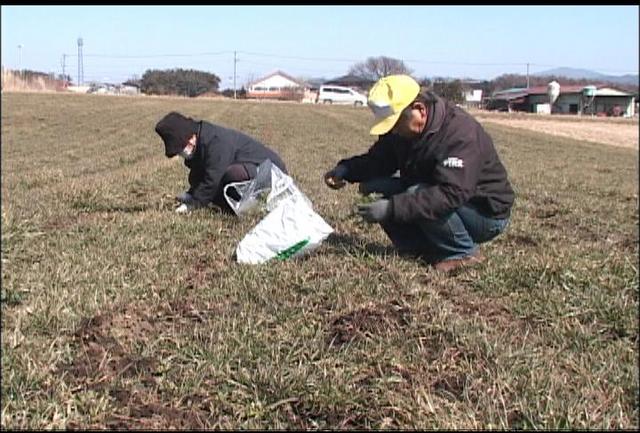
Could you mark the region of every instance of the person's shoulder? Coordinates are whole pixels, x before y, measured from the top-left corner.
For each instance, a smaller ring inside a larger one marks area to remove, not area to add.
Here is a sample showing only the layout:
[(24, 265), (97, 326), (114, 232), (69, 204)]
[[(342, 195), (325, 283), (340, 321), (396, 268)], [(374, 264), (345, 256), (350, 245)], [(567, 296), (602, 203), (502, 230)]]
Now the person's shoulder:
[(219, 136), (223, 132), (225, 128), (215, 123), (208, 121), (201, 121), (200, 132), (203, 137), (210, 139)]
[(449, 100), (447, 100), (446, 103), (447, 111), (448, 111), (458, 116), (467, 117), (472, 117), (464, 108), (464, 107), (459, 104)]
[(458, 140), (462, 142), (474, 142), (484, 129), (477, 119), (461, 107), (460, 107), (452, 103), (447, 106), (447, 117), (445, 130), (450, 140)]
[(387, 132), (387, 133), (380, 135), (376, 136), (378, 137), (376, 141), (377, 142), (390, 142), (395, 140), (396, 139), (396, 135), (391, 133), (392, 132)]
[(468, 123), (469, 124), (473, 124), (478, 127), (482, 127), (481, 126), (477, 119), (463, 107), (458, 104), (454, 103), (450, 103), (449, 110), (450, 116), (456, 118), (460, 122)]
[(204, 120), (200, 121), (201, 128), (205, 129), (214, 130), (219, 128), (221, 127), (217, 124), (210, 121), (207, 121)]

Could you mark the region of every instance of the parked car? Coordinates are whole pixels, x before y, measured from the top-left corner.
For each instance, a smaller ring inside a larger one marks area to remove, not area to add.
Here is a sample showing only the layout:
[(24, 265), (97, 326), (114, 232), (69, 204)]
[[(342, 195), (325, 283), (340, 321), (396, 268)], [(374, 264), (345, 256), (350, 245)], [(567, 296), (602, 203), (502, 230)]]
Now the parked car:
[(341, 86), (329, 85), (324, 85), (319, 88), (317, 103), (332, 104), (345, 104), (357, 106), (363, 106), (367, 104), (367, 97), (364, 95), (357, 92), (350, 88)]

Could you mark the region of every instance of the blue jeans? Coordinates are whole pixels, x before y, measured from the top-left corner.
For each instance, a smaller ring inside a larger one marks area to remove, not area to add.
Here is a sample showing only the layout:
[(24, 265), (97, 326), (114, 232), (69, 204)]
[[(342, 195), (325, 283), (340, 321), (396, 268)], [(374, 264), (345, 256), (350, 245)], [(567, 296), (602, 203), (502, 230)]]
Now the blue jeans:
[[(384, 222), (380, 224), (400, 253), (417, 254), (430, 261), (435, 262), (447, 259), (460, 258), (474, 254), (478, 248), (477, 244), (486, 242), (494, 238), (505, 230), (510, 218), (498, 219), (484, 216), (471, 206), (463, 205), (438, 220), (421, 219), (412, 224), (404, 224), (393, 222)], [(383, 194), (386, 198), (402, 192), (414, 193), (421, 185), (413, 185), (409, 187), (398, 177), (376, 179), (362, 184), (360, 189), (367, 193), (377, 192)]]

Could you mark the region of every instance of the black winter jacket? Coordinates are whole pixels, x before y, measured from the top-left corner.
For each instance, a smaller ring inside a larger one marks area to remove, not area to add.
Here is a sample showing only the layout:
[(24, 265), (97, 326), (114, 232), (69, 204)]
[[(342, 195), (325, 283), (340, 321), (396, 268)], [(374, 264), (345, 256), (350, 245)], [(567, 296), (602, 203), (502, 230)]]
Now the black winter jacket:
[(258, 165), (268, 158), (285, 173), (287, 173), (286, 167), (279, 155), (255, 139), (241, 132), (204, 121), (200, 121), (199, 130), (197, 134), (197, 142), (194, 157), (183, 162), (190, 170), (189, 176), (190, 192), (196, 201), (201, 205), (206, 205), (211, 202), (219, 191), (221, 179), (229, 166), (235, 163), (250, 163)]
[(349, 170), (344, 178), (350, 182), (364, 182), (377, 177), (390, 176), (398, 170), (407, 187), (416, 184), (424, 184), (415, 194), (405, 192), (392, 196), (391, 201), (394, 221), (408, 223), (422, 218), (432, 220), (439, 219), (464, 204), (472, 206), (485, 216), (496, 218), (507, 218), (514, 201), (514, 192), (508, 179), (507, 173), (495, 149), (491, 138), (474, 118), (451, 102), (430, 94), (435, 101), (429, 108), (429, 119), (424, 131), (416, 141), (410, 141), (390, 133), (380, 136), (367, 153), (339, 161)]

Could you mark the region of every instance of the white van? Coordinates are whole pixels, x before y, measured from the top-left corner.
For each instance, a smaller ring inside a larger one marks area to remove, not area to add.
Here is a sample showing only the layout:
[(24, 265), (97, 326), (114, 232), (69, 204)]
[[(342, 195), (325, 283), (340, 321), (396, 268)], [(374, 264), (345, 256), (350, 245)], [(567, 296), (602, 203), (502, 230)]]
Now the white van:
[(322, 85), (319, 89), (317, 101), (318, 103), (331, 104), (347, 104), (357, 106), (365, 106), (367, 103), (367, 97), (347, 87), (331, 85)]

